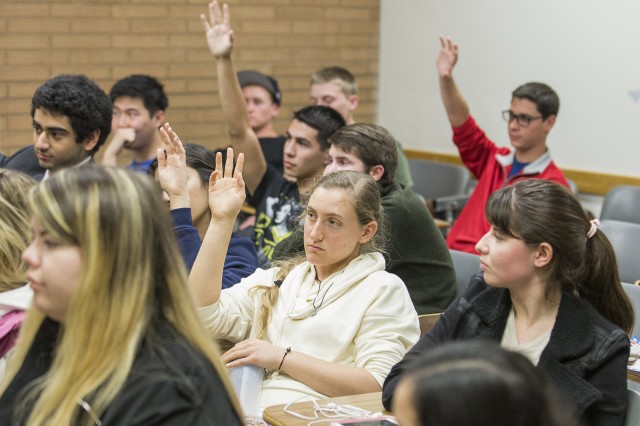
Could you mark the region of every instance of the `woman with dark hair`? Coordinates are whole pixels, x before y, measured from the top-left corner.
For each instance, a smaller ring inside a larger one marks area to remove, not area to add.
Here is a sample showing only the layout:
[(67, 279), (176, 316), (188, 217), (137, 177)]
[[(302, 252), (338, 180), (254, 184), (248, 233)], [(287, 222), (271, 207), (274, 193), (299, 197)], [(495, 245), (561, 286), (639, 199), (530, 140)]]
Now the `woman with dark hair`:
[[(209, 178), (214, 170), (216, 153), (222, 151), (214, 152), (201, 145), (184, 143), (171, 151), (172, 155), (168, 157), (161, 148), (157, 154), (157, 160), (152, 163), (147, 173), (157, 177), (164, 192), (163, 197), (168, 202), (174, 224), (174, 230), (182, 256), (189, 272), (192, 267), (211, 219), (211, 213), (208, 202), (208, 192)], [(227, 288), (255, 272), (258, 267), (258, 263), (255, 245), (249, 238), (233, 235), (230, 240), (224, 266), (223, 287)], [(168, 122), (160, 131), (163, 139), (167, 144), (168, 138), (167, 132), (173, 134)]]
[(598, 228), (598, 221), (589, 220), (579, 202), (566, 188), (549, 181), (531, 179), (497, 190), (490, 198), (485, 211), (492, 229), (475, 245), (480, 257), (482, 273), (473, 276), (465, 293), (447, 309), (430, 334), (423, 337), (387, 377), (383, 391), (383, 404), (390, 409), (396, 386), (408, 363), (426, 353), (444, 340), (477, 339), (497, 341), (504, 347), (523, 353), (546, 374), (558, 394), (584, 423), (590, 425), (623, 425), (627, 401), (626, 367), (629, 351), (629, 334), (634, 321), (633, 309), (621, 286), (613, 250), (605, 235)]
[(401, 426), (437, 426), (441, 425), (478, 426), (508, 425), (513, 426), (570, 426), (576, 424), (556, 398), (543, 374), (523, 355), (501, 348), (497, 343), (485, 341), (460, 341), (443, 343), (409, 365), (397, 388), (393, 401), (393, 410)]

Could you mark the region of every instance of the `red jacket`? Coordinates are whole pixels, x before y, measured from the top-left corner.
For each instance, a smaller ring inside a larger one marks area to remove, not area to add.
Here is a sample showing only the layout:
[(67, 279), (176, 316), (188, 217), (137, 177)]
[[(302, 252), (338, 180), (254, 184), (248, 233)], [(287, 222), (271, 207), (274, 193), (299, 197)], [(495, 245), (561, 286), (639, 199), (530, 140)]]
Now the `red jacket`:
[(526, 166), (519, 174), (507, 179), (515, 156), (508, 147), (497, 147), (478, 126), (473, 118), (470, 116), (461, 126), (453, 128), (453, 141), (457, 145), (461, 158), (466, 166), (478, 181), (477, 185), (467, 203), (454, 223), (447, 237), (447, 244), (450, 249), (476, 253), (475, 245), (490, 228), (485, 215), (485, 205), (491, 193), (506, 185), (509, 185), (521, 180), (532, 178), (545, 179), (557, 182), (569, 188), (569, 186), (562, 172), (553, 162), (548, 150), (540, 157)]

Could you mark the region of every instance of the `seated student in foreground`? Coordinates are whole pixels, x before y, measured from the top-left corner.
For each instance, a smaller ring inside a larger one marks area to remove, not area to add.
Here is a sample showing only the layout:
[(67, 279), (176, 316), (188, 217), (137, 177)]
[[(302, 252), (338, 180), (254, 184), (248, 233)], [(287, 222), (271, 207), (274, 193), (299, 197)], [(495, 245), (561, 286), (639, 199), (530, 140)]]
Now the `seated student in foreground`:
[[(413, 192), (397, 183), (394, 178), (397, 162), (397, 152), (395, 139), (387, 130), (380, 126), (362, 123), (344, 126), (335, 132), (329, 139), (331, 146), (329, 150), (330, 164), (324, 169), (324, 175), (341, 170), (351, 170), (368, 174), (377, 181), (385, 214), (385, 227), (389, 236), (387, 242), (387, 271), (396, 275), (404, 281), (418, 314), (438, 313), (443, 312), (456, 297), (455, 273), (449, 251), (441, 233), (437, 228), (423, 201)], [(290, 237), (278, 244), (274, 256), (275, 260), (304, 250), (302, 230), (298, 230)]]
[(450, 340), (476, 339), (500, 342), (503, 347), (521, 352), (546, 374), (558, 395), (585, 425), (623, 425), (627, 403), (627, 363), (630, 345), (628, 335), (634, 323), (633, 309), (620, 283), (614, 252), (606, 236), (598, 230), (596, 221), (589, 221), (579, 202), (566, 188), (550, 181), (531, 179), (497, 190), (489, 199), (486, 210), (491, 229), (477, 244), (483, 273), (475, 274), (463, 295), (444, 313), (431, 332), (420, 340), (400, 363), (393, 368), (385, 383), (382, 397), (385, 407), (390, 408), (396, 385), (411, 361), (422, 356), (442, 342)]
[(475, 245), (490, 228), (484, 216), (484, 207), (491, 193), (502, 187), (524, 179), (534, 178), (551, 180), (568, 187), (561, 170), (556, 166), (546, 145), (547, 137), (555, 124), (560, 102), (557, 93), (546, 84), (534, 82), (524, 84), (515, 89), (512, 94), (510, 109), (503, 111), (503, 116), (507, 122), (509, 137), (513, 150), (506, 147), (498, 147), (489, 139), (471, 116), (467, 102), (459, 90), (453, 77), (453, 70), (458, 60), (458, 45), (448, 38), (440, 37), (441, 49), (436, 60), (441, 97), (449, 120), (453, 130), (453, 140), (465, 165), (478, 181), (472, 194), (447, 236), (447, 245), (452, 249), (475, 253)]
[(252, 365), (268, 370), (261, 387), (260, 408), (289, 402), (306, 395), (319, 398), (379, 391), (390, 367), (398, 361), (419, 336), (418, 319), (405, 286), (399, 278), (386, 272), (384, 257), (380, 254), (382, 214), (379, 190), (371, 176), (351, 171), (336, 172), (321, 179), (312, 190), (305, 211), (305, 256), (294, 258), (268, 270), (258, 269), (256, 273), (230, 288), (221, 290), (220, 273), (226, 245), (245, 195), (241, 173), (244, 160), (241, 153), (232, 178), (233, 155), (230, 149), (223, 176), (220, 153), (210, 186), (210, 202), (212, 220), (189, 278), (202, 320), (212, 337), (237, 342), (222, 358), (229, 368)]
[(30, 192), (34, 240), (24, 253), (30, 284), (34, 291), (33, 306), (27, 313), (16, 348), (0, 386), (0, 424), (56, 425), (97, 424), (103, 425), (162, 424), (207, 425), (218, 424), (240, 425), (240, 410), (217, 349), (205, 332), (197, 316), (187, 284), (187, 277), (171, 231), (171, 222), (156, 186), (148, 176), (115, 168), (82, 166), (61, 170)]
[[(211, 219), (211, 214), (208, 203), (208, 192), (209, 178), (215, 167), (215, 153), (201, 145), (185, 143), (163, 152), (163, 148), (157, 151), (157, 160), (149, 166), (148, 173), (157, 177), (163, 190), (163, 197), (169, 204), (174, 225), (174, 231), (181, 254), (190, 272)], [(233, 236), (230, 241), (224, 265), (223, 280), (223, 288), (229, 287), (255, 272), (258, 267), (257, 255), (253, 241), (249, 238)], [(160, 132), (163, 143), (170, 143), (169, 134), (176, 136), (167, 122)]]
[(521, 426), (577, 426), (575, 420), (570, 417), (561, 403), (557, 400), (544, 375), (523, 355), (504, 349), (492, 342), (472, 341), (444, 342), (413, 362), (398, 385), (393, 402), (393, 411), (401, 426), (438, 426), (445, 425), (468, 426), (491, 426), (498, 425)]

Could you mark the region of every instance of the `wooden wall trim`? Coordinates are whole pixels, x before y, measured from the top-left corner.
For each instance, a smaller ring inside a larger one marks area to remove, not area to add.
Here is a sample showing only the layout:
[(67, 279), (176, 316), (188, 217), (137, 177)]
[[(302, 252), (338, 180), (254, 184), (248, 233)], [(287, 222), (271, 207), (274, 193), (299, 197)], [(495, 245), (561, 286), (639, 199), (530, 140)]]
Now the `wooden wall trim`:
[[(580, 192), (589, 194), (604, 195), (614, 186), (625, 185), (631, 185), (640, 186), (640, 178), (636, 177), (593, 172), (583, 170), (563, 169), (565, 176), (575, 182)], [(409, 149), (405, 149), (406, 156), (409, 158), (416, 158), (455, 164), (463, 164), (458, 155), (454, 154), (432, 152)]]

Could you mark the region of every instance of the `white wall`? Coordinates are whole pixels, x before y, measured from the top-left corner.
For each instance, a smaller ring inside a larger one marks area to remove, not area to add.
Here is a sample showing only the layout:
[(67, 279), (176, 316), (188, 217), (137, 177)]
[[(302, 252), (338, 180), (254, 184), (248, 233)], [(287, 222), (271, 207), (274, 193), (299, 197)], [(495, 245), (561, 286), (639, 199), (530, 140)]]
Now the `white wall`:
[(450, 35), (460, 46), (460, 56), (454, 75), (476, 119), (494, 141), (501, 145), (508, 145), (506, 126), (499, 112), (508, 108), (512, 89), (527, 81), (542, 81), (553, 87), (560, 95), (561, 105), (558, 120), (548, 139), (548, 144), (559, 167), (633, 176), (640, 175), (640, 37), (640, 0), (480, 0), (381, 0), (381, 38), (378, 122), (389, 129), (406, 147), (438, 152), (457, 153), (451, 141), (451, 131), (439, 97), (437, 75), (434, 64), (439, 47), (438, 34)]

